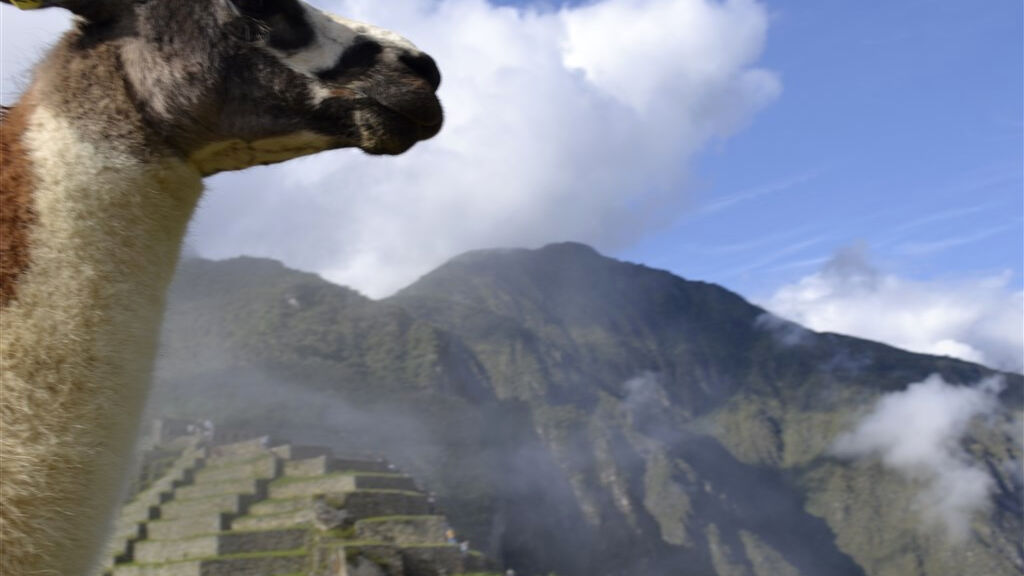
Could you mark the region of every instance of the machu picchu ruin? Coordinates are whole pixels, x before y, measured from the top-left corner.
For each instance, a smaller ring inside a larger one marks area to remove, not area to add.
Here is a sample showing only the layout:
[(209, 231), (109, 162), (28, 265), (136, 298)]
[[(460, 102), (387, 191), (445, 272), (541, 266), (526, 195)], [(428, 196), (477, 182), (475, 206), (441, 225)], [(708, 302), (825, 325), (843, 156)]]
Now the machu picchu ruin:
[(217, 430), (209, 423), (157, 420), (139, 451), (139, 472), (115, 520), (102, 573), (106, 576), (440, 576), (496, 574), (494, 564), (459, 539), (445, 517), (437, 509), (432, 496), (419, 489), (414, 479), (380, 457), (336, 457), (328, 448), (296, 445), (251, 431)]

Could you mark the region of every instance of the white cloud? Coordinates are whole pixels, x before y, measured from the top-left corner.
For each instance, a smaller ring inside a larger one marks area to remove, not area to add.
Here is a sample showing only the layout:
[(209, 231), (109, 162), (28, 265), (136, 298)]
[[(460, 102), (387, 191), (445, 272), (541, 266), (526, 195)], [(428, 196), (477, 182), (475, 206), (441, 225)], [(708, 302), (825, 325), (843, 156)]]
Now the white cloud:
[(284, 165), (215, 179), (198, 215), (191, 240), (204, 256), (223, 257), (243, 253), (271, 256), (379, 297), (399, 288), (460, 251), (492, 246), (532, 246), (569, 239), (587, 242), (609, 251), (625, 244), (649, 226), (666, 221), (682, 203), (689, 158), (710, 141), (731, 135), (780, 92), (776, 76), (755, 66), (763, 48), (768, 19), (764, 6), (749, 0), (609, 0), (556, 10), (494, 6), (481, 0), (412, 0), (383, 3), (371, 0), (318, 1), (324, 9), (398, 30), (437, 58), (444, 77), (440, 94), (448, 115), (441, 135), (398, 158), (370, 158), (353, 151), (332, 152)]
[(987, 510), (991, 505), (990, 496), (994, 488), (994, 479), (977, 464), (961, 446), (961, 442), (971, 423), (977, 417), (994, 414), (998, 407), (997, 395), (1004, 385), (999, 377), (988, 378), (975, 387), (957, 386), (946, 383), (939, 375), (933, 375), (922, 382), (911, 384), (906, 390), (885, 395), (852, 431), (839, 437), (833, 445), (833, 452), (840, 457), (851, 458), (879, 456), (884, 465), (912, 480), (922, 482), (924, 489), (917, 501), (926, 520), (942, 522), (954, 540), (962, 540), (968, 535), (972, 515)]
[[(775, 91), (775, 81), (759, 70), (741, 70), (742, 66), (757, 61), (766, 30), (763, 11), (750, 1), (734, 1), (715, 6), (705, 2), (650, 0), (619, 0), (600, 2), (579, 8), (563, 10), (561, 14), (565, 27), (562, 47), (563, 63), (571, 69), (580, 69), (592, 84), (639, 111), (648, 111), (662, 103), (685, 109), (699, 105), (711, 87), (726, 88), (726, 93), (737, 84), (750, 90), (742, 99), (763, 89), (769, 96)], [(721, 41), (730, 35), (740, 41)]]
[[(437, 58), (444, 77), (440, 94), (448, 115), (441, 135), (396, 158), (372, 158), (355, 151), (340, 151), (212, 179), (188, 240), (204, 256), (265, 255), (379, 296), (399, 288), (461, 250), (495, 246), (532, 246), (569, 239), (592, 243), (607, 251), (624, 245), (648, 228), (668, 221), (684, 201), (689, 158), (709, 142), (731, 135), (781, 92), (776, 75), (757, 66), (769, 24), (765, 7), (754, 0), (601, 0), (574, 7), (499, 7), (482, 0), (313, 0), (320, 8), (397, 30)], [(3, 76), (7, 82), (39, 55), (41, 44), (52, 41), (69, 20), (59, 9), (25, 13), (3, 8)], [(5, 85), (5, 101), (17, 91)]]
[(645, 372), (625, 382), (623, 386), (626, 395), (622, 403), (629, 411), (634, 413), (641, 410), (649, 410), (670, 405), (658, 374), (651, 372)]
[(761, 330), (771, 333), (780, 344), (787, 347), (798, 346), (811, 342), (812, 333), (804, 327), (793, 322), (784, 319), (767, 312), (756, 317), (754, 322), (755, 328)]
[(916, 352), (951, 356), (1005, 370), (1024, 372), (1024, 292), (1010, 290), (1010, 274), (955, 281), (916, 281), (884, 273), (874, 268), (859, 250), (846, 250), (836, 255), (822, 270), (777, 290), (763, 305), (771, 311), (814, 330), (835, 332), (876, 340)]

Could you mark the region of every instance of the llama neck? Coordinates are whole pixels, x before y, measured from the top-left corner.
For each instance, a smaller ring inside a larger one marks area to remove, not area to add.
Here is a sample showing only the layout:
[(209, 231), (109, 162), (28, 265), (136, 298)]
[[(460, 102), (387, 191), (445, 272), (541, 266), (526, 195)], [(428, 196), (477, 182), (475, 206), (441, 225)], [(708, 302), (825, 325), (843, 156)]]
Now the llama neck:
[(17, 299), (12, 307), (31, 314), (35, 321), (55, 321), (54, 331), (39, 331), (43, 341), (38, 346), (65, 348), (70, 340), (95, 343), (103, 357), (136, 355), (117, 351), (138, 348), (137, 342), (150, 342), (161, 317), (164, 292), (174, 272), (186, 228), (201, 192), (201, 178), (195, 169), (181, 160), (138, 158), (106, 143), (83, 141), (72, 123), (41, 106), (32, 111), (23, 141), (33, 169), (34, 185), (32, 196), (36, 218), (28, 237), (28, 267), (17, 283)]
[[(61, 550), (39, 550), (38, 561), (56, 573), (80, 573), (90, 559), (74, 556), (94, 550), (117, 495), (146, 395), (166, 290), (175, 268), (182, 240), (201, 191), (201, 177), (195, 169), (181, 160), (141, 158), (111, 141), (84, 138), (73, 122), (42, 105), (30, 109), (20, 140), (31, 167), (33, 221), (27, 233), (27, 265), (16, 279), (16, 296), (4, 306), (0, 320), (4, 426), (0, 441), (4, 455), (4, 512), (10, 523), (29, 513), (24, 531), (38, 530), (43, 542), (62, 542)], [(49, 498), (48, 510), (39, 517), (31, 502)], [(54, 509), (60, 516), (46, 517)]]

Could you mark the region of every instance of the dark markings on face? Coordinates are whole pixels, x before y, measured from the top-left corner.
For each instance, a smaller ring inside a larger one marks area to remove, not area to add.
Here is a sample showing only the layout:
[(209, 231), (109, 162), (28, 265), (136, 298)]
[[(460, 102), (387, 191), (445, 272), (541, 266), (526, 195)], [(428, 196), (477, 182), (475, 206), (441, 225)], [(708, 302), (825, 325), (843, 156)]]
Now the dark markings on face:
[(311, 44), (315, 38), (313, 29), (307, 20), (303, 9), (297, 0), (231, 0), (246, 20), (250, 28), (257, 32), (254, 36), (266, 41), (269, 47), (285, 52), (298, 50)]
[(316, 73), (318, 78), (327, 82), (333, 82), (343, 80), (346, 75), (364, 71), (371, 67), (383, 49), (378, 42), (365, 38), (357, 37), (355, 43), (345, 51), (334, 67)]
[[(127, 142), (147, 151), (167, 151), (187, 157), (214, 144), (235, 140), (251, 142), (311, 132), (330, 138), (330, 147), (357, 146), (370, 153), (398, 153), (439, 131), (443, 114), (433, 91), (440, 78), (433, 60), (413, 49), (367, 32), (348, 41), (348, 48), (331, 53), (334, 40), (319, 44), (320, 27), (333, 25), (299, 0), (102, 0), (107, 17), (79, 20), (76, 30), (68, 34), (43, 66), (39, 75), (50, 105), (54, 102), (69, 117), (90, 119), (85, 125), (98, 138)], [(295, 68), (305, 48), (325, 57), (322, 70)], [(339, 32), (338, 37), (352, 38), (350, 29)]]
[(441, 80), (440, 73), (433, 59), (428, 54), (402, 54), (398, 59), (415, 73), (426, 80), (434, 91), (438, 89)]
[[(147, 125), (187, 155), (211, 143), (234, 139), (251, 141), (284, 135), (310, 129), (312, 79), (283, 64), (279, 58), (265, 48), (274, 43), (289, 47), (312, 44), (315, 32), (305, 18), (303, 6), (296, 0), (230, 0), (210, 2), (207, 11), (199, 8), (210, 0), (151, 1), (135, 7), (133, 36), (125, 41), (123, 64), (128, 80), (127, 87), (147, 118)], [(334, 119), (337, 124), (352, 124), (350, 116)]]

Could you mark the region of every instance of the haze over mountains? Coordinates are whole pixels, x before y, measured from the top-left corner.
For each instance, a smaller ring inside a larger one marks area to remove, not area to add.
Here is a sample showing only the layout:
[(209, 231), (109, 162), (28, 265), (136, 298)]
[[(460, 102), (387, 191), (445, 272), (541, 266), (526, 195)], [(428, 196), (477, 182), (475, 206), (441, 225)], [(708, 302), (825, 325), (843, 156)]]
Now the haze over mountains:
[(865, 340), (809, 331), (767, 313), (719, 286), (683, 280), (669, 273), (606, 258), (584, 245), (569, 243), (532, 250), (484, 250), (458, 256), (392, 297), (378, 301), (266, 259), (185, 260), (171, 291), (151, 412), (205, 418), (278, 432), (298, 442), (325, 443), (341, 451), (383, 453), (432, 489), (463, 537), (522, 574), (776, 576), (1021, 574), (1023, 569), (1024, 378), (953, 359), (914, 354)]

